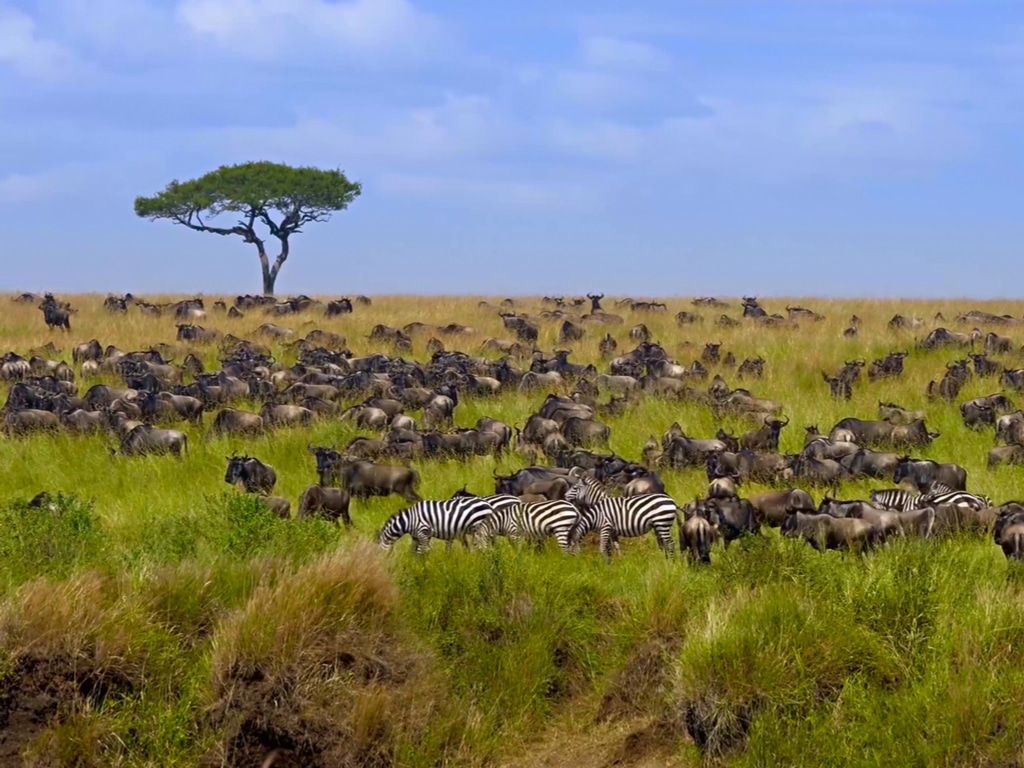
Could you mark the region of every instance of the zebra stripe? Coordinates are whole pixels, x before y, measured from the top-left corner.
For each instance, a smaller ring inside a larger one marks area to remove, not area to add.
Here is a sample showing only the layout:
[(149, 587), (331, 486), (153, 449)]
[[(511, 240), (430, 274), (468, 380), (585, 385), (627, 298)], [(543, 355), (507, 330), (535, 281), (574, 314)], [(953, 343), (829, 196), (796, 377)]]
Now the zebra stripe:
[(457, 537), (467, 544), (467, 537), (473, 536), (481, 546), (486, 544), (488, 523), (494, 515), (494, 510), (485, 499), (476, 497), (459, 497), (440, 501), (422, 501), (391, 516), (385, 523), (377, 537), (382, 550), (390, 550), (396, 541), (408, 533), (413, 538), (415, 553), (422, 553), (428, 549), (430, 538), (446, 540), (449, 548)]
[(922, 507), (921, 501), (925, 494), (915, 493), (902, 489), (887, 489), (883, 490), (871, 490), (870, 495), (870, 502), (874, 505), (902, 512), (912, 511)]
[[(653, 531), (659, 546), (670, 557), (673, 553), (672, 526), (677, 518), (678, 510), (674, 500), (664, 494), (648, 494), (626, 497), (610, 497), (601, 485), (593, 478), (584, 475), (578, 483), (570, 488), (565, 499), (576, 504), (581, 508), (581, 520), (573, 531), (573, 545), (595, 526), (599, 532), (601, 553), (610, 558), (612, 545), (621, 537), (638, 537)], [(587, 514), (588, 510), (593, 512), (593, 518)]]
[(555, 538), (562, 550), (568, 551), (570, 536), (580, 516), (575, 506), (568, 502), (561, 500), (527, 503), (522, 502), (518, 497), (507, 495), (484, 497), (496, 512), (488, 526), (489, 536), (505, 536), (516, 541), (527, 538), (541, 545), (546, 538)]
[(991, 507), (991, 501), (987, 496), (973, 494), (963, 491), (948, 490), (943, 492), (931, 492), (922, 496), (922, 505), (931, 506), (953, 505), (969, 507), (976, 510), (985, 509)]
[(871, 503), (887, 508), (903, 512), (911, 511), (930, 506), (950, 505), (967, 506), (976, 509), (983, 509), (991, 506), (991, 501), (986, 497), (952, 489), (942, 484), (935, 484), (929, 493), (917, 494), (901, 489), (891, 489), (871, 491), (870, 496)]

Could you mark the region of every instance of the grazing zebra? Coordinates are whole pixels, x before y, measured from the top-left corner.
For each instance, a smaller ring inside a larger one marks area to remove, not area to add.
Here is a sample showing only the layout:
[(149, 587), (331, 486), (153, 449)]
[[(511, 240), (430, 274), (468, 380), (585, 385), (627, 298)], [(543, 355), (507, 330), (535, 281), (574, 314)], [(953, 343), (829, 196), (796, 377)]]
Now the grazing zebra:
[(945, 505), (966, 506), (975, 509), (983, 509), (992, 506), (989, 497), (972, 494), (965, 491), (954, 490), (942, 484), (936, 483), (928, 493), (914, 493), (901, 489), (872, 490), (870, 494), (871, 504), (903, 512), (916, 510), (929, 506), (938, 506)]
[(407, 533), (413, 538), (415, 553), (424, 553), (429, 547), (429, 539), (434, 538), (446, 540), (449, 549), (456, 538), (462, 539), (465, 544), (468, 536), (473, 536), (480, 547), (486, 545), (488, 524), (495, 513), (493, 508), (484, 498), (470, 497), (458, 497), (440, 501), (421, 501), (411, 507), (396, 513), (387, 520), (378, 535), (379, 545), (386, 551), (390, 550), (395, 542)]
[(597, 528), (600, 538), (600, 551), (607, 557), (611, 557), (611, 546), (620, 537), (639, 537), (653, 530), (659, 546), (668, 557), (673, 555), (672, 525), (677, 519), (678, 509), (673, 499), (664, 494), (649, 494), (626, 497), (610, 497), (599, 482), (588, 476), (584, 476), (567, 492), (565, 500), (577, 504), (581, 510), (580, 520), (573, 532), (571, 544), (576, 545), (588, 531)]
[(534, 541), (541, 549), (546, 538), (555, 538), (563, 552), (569, 552), (571, 536), (580, 518), (580, 513), (572, 503), (562, 500), (555, 500), (539, 502), (522, 502), (516, 498), (517, 504), (500, 509), (495, 508), (496, 513), (490, 525), (489, 534), (494, 535), (504, 535), (514, 540), (525, 538)]

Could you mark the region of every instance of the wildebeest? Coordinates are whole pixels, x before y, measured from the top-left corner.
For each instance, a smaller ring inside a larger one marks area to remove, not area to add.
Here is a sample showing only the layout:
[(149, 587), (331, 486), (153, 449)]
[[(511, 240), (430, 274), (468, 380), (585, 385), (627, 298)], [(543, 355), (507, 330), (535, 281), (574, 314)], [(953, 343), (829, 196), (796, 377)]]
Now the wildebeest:
[(938, 463), (931, 460), (915, 459), (905, 456), (900, 458), (895, 468), (892, 481), (897, 485), (907, 480), (922, 493), (930, 492), (934, 484), (939, 484), (953, 490), (966, 490), (967, 478), (967, 471), (962, 467), (953, 463)]
[[(764, 371), (764, 366), (765, 362), (764, 358), (757, 356), (757, 357), (744, 359), (737, 370), (737, 374), (740, 379), (749, 378), (762, 378)], [(726, 364), (730, 364), (727, 359)]]
[(680, 551), (687, 551), (694, 563), (708, 564), (711, 562), (710, 553), (717, 534), (715, 527), (700, 514), (693, 514), (684, 520), (680, 519), (678, 524), (680, 543)]
[(261, 434), (265, 427), (263, 420), (258, 414), (231, 408), (225, 408), (217, 413), (211, 427), (211, 434), (245, 434), (254, 435)]
[(884, 540), (881, 531), (866, 521), (854, 518), (837, 518), (827, 514), (810, 514), (802, 512), (791, 512), (782, 524), (782, 532), (785, 536), (802, 538), (819, 550), (834, 549), (850, 549), (863, 553)]
[(320, 485), (325, 486), (339, 484), (354, 498), (365, 498), (395, 494), (401, 495), (409, 501), (418, 501), (420, 498), (416, 490), (420, 477), (415, 470), (405, 467), (373, 464), (373, 462), (343, 456), (331, 448), (309, 446), (309, 451), (315, 454)]
[(780, 527), (785, 520), (788, 513), (797, 511), (810, 512), (815, 512), (817, 508), (811, 496), (805, 491), (801, 489), (788, 489), (786, 490), (769, 491), (752, 495), (748, 500), (753, 508), (758, 522), (775, 527)]
[(868, 379), (872, 381), (880, 378), (893, 377), (900, 377), (904, 369), (904, 361), (909, 353), (905, 351), (891, 352), (883, 358), (873, 361), (868, 368), (867, 373)]
[(980, 377), (986, 377), (995, 376), (1001, 374), (1004, 369), (1003, 365), (996, 361), (988, 359), (988, 353), (971, 353), (968, 356), (974, 364), (974, 373)]
[(987, 454), (987, 465), (990, 470), (1003, 464), (1014, 465), (1024, 465), (1024, 445), (1016, 444), (1010, 444), (1012, 445), (1000, 446), (990, 449)]
[(43, 313), (45, 322), (48, 328), (59, 327), (66, 331), (70, 332), (70, 309), (67, 305), (57, 301), (52, 293), (46, 293), (42, 302), (38, 307)]
[(698, 506), (698, 510), (702, 510), (705, 517), (714, 526), (726, 545), (746, 534), (758, 532), (760, 527), (754, 513), (753, 507), (749, 501), (744, 499), (732, 498), (734, 499), (707, 499)]
[(880, 419), (894, 425), (905, 425), (917, 420), (924, 420), (926, 415), (924, 411), (910, 411), (896, 403), (878, 401), (878, 413)]
[(1024, 506), (1017, 503), (1012, 503), (1003, 506), (998, 514), (993, 531), (993, 538), (996, 544), (1000, 546), (1007, 558), (1018, 561), (1024, 560)]
[(276, 471), (270, 466), (253, 457), (243, 455), (227, 457), (228, 464), (225, 476), (225, 482), (232, 485), (240, 486), (246, 493), (258, 493), (269, 494), (275, 485), (277, 478)]
[(329, 317), (350, 313), (353, 311), (352, 301), (346, 297), (341, 299), (329, 301), (326, 307), (325, 314), (328, 318)]
[(332, 520), (336, 521), (340, 518), (344, 523), (346, 527), (352, 527), (352, 521), (349, 513), (350, 499), (349, 493), (345, 489), (328, 487), (317, 485), (311, 485), (301, 494), (298, 511), (298, 517), (303, 518), (312, 516), (319, 513)]
[(778, 452), (780, 434), (782, 429), (790, 423), (788, 417), (784, 421), (766, 416), (763, 426), (758, 429), (747, 432), (739, 440), (741, 448), (758, 451)]
[(177, 430), (161, 429), (152, 427), (143, 423), (130, 430), (121, 440), (119, 450), (122, 455), (137, 455), (171, 453), (178, 456), (187, 451), (187, 435)]

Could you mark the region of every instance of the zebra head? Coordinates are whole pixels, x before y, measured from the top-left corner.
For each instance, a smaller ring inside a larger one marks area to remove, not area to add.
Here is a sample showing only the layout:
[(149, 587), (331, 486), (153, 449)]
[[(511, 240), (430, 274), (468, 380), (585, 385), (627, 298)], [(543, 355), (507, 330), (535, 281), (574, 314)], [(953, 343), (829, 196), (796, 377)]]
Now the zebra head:
[(390, 551), (396, 541), (409, 532), (409, 520), (410, 516), (407, 510), (403, 510), (391, 516), (385, 523), (378, 534), (378, 542), (381, 548), (385, 551)]
[(576, 484), (572, 485), (566, 493), (565, 500), (584, 508), (590, 508), (607, 497), (607, 493), (596, 479), (586, 475), (580, 475)]

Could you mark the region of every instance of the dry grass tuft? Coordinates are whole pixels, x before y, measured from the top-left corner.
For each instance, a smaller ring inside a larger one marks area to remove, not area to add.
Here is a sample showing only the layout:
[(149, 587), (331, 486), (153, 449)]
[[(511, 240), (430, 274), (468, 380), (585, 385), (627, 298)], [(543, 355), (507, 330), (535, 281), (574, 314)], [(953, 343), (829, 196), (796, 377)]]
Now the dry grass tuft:
[(225, 735), (215, 759), (229, 765), (256, 765), (275, 749), (286, 751), (303, 766), (369, 766), (393, 764), (398, 748), (416, 738), (437, 695), (428, 691), (432, 683), (429, 658), (400, 631), (394, 614), (399, 595), (377, 548), (365, 543), (323, 558), (270, 585), (259, 585), (244, 608), (223, 622), (215, 634), (212, 664), (214, 702), (211, 717)]

